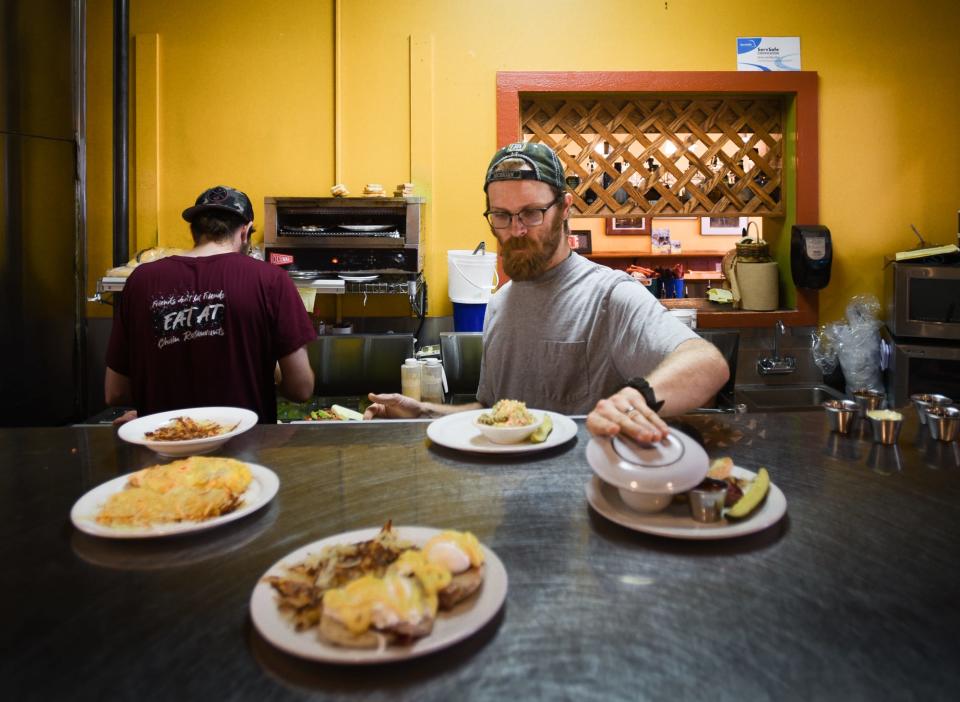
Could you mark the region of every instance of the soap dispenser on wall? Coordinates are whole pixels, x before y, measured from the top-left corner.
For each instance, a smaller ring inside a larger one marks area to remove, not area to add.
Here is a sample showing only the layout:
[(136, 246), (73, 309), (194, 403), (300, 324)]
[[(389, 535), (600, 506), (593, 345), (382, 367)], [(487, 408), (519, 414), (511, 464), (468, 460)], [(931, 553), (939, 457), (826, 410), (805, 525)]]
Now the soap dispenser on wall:
[(793, 225), (791, 231), (791, 270), (793, 279), (796, 286), (803, 289), (824, 289), (829, 282), (832, 263), (832, 243), (829, 229), (821, 225)]

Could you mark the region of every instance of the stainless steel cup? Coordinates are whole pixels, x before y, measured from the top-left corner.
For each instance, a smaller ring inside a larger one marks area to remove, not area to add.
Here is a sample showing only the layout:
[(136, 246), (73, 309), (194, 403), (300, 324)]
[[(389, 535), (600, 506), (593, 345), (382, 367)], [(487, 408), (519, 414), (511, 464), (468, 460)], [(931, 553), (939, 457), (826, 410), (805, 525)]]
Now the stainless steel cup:
[(875, 417), (867, 415), (872, 427), (873, 442), (886, 445), (892, 445), (897, 443), (903, 422), (902, 414), (897, 413), (893, 413), (898, 415), (898, 418)]
[(869, 411), (882, 408), (885, 398), (884, 393), (878, 391), (867, 389), (856, 390), (852, 393), (859, 410), (859, 415), (862, 417)]
[(952, 406), (933, 406), (926, 409), (928, 427), (932, 437), (937, 440), (947, 442), (952, 442), (960, 436), (960, 408)]
[(692, 518), (699, 522), (714, 522), (720, 520), (722, 516), (727, 492), (726, 484), (722, 481), (707, 479), (689, 492), (689, 505)]
[(919, 420), (921, 424), (926, 424), (927, 418), (926, 413), (926, 409), (930, 407), (948, 405), (952, 404), (952, 399), (941, 394), (919, 393), (910, 396), (910, 398), (916, 408)]
[(831, 431), (843, 434), (848, 434), (851, 428), (858, 410), (858, 404), (851, 400), (830, 400), (823, 403), (829, 426)]

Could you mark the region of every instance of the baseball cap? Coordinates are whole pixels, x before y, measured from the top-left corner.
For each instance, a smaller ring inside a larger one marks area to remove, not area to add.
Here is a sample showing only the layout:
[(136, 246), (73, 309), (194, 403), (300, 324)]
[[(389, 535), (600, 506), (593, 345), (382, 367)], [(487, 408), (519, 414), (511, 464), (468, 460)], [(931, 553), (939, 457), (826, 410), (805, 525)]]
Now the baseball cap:
[[(503, 147), (494, 155), (487, 169), (484, 188), (485, 192), (491, 182), (503, 180), (538, 180), (554, 187), (560, 191), (564, 191), (566, 186), (563, 167), (556, 153), (550, 148), (542, 143), (528, 142), (515, 142)], [(529, 164), (532, 170), (506, 170), (496, 171), (497, 165), (508, 159), (519, 159)]]
[(183, 211), (182, 216), (186, 221), (191, 222), (198, 215), (209, 212), (225, 211), (239, 216), (247, 223), (252, 222), (254, 218), (252, 203), (245, 193), (227, 186), (219, 185), (206, 190), (197, 198), (195, 205)]

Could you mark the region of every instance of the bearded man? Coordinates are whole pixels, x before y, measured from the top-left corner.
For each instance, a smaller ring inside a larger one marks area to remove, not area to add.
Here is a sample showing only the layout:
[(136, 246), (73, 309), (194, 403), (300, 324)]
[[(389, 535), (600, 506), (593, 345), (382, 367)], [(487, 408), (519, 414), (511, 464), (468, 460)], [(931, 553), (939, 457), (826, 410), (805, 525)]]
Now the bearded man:
[(659, 414), (675, 415), (705, 404), (727, 381), (729, 370), (720, 351), (670, 315), (643, 285), (625, 273), (589, 261), (570, 250), (565, 233), (573, 197), (566, 189), (562, 165), (553, 150), (542, 144), (521, 142), (508, 145), (494, 154), (486, 173), (487, 210), (483, 213), (500, 245), (503, 270), (511, 278), (488, 302), (483, 331), (483, 351), (477, 404), (451, 406), (417, 402), (397, 395), (372, 395), (366, 417), (435, 415), (488, 406), (506, 398), (525, 401), (529, 406), (568, 414), (589, 414), (587, 425), (594, 434), (609, 436), (621, 432), (642, 442), (664, 439), (668, 427)]

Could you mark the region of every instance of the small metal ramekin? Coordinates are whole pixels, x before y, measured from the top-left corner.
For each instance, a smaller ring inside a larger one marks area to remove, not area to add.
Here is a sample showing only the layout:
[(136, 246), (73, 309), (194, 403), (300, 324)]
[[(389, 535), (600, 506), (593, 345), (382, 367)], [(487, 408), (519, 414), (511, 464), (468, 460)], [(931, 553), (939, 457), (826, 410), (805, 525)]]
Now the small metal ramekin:
[(949, 442), (956, 440), (960, 434), (960, 408), (949, 406), (934, 406), (926, 409), (928, 427), (932, 438), (940, 441)]
[(952, 399), (941, 394), (919, 393), (910, 395), (910, 399), (913, 403), (916, 409), (920, 423), (925, 425), (927, 420), (926, 411), (929, 407), (949, 405), (952, 404)]
[(689, 492), (689, 504), (692, 518), (699, 522), (715, 522), (721, 519), (726, 498), (727, 484), (723, 481), (708, 478)]
[(823, 403), (829, 426), (831, 431), (843, 434), (848, 434), (851, 428), (858, 409), (857, 403), (851, 400), (830, 400)]
[(894, 412), (898, 416), (895, 418), (879, 418), (867, 415), (872, 427), (873, 441), (885, 445), (891, 445), (897, 443), (903, 422), (902, 414)]
[(857, 405), (861, 417), (865, 415), (868, 411), (882, 408), (885, 398), (885, 394), (879, 391), (868, 389), (863, 389), (859, 390), (855, 390), (852, 394)]

